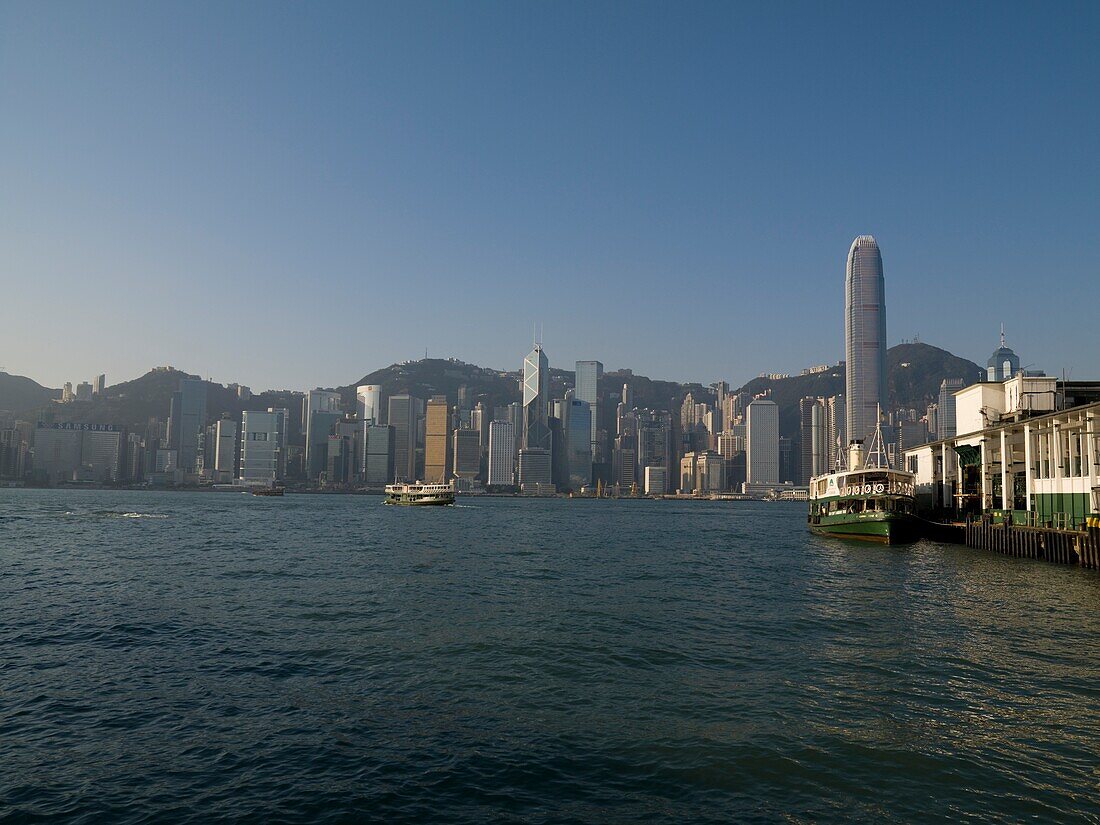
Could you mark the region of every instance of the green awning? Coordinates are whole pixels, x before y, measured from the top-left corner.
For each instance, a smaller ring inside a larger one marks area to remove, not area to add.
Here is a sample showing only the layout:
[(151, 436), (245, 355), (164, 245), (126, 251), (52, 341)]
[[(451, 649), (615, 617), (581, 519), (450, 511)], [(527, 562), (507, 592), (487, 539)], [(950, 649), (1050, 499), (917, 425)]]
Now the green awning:
[(959, 456), (961, 465), (966, 466), (979, 465), (981, 461), (981, 451), (980, 447), (969, 445), (954, 446), (954, 449)]

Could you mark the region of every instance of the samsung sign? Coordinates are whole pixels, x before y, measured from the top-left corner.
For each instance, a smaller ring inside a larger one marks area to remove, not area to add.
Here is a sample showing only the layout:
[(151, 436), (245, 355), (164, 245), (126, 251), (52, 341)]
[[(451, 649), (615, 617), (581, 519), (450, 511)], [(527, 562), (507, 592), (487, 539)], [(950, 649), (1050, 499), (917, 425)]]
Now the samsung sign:
[(68, 430), (102, 432), (116, 432), (119, 428), (112, 424), (98, 424), (67, 422), (48, 424), (39, 421), (37, 427), (41, 429)]

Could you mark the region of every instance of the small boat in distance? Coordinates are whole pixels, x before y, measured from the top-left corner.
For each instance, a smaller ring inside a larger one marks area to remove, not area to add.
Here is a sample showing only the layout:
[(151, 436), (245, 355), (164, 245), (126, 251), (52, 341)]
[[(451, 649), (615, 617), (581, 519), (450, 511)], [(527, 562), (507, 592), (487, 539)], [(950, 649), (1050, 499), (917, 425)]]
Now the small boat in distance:
[(258, 488), (253, 488), (251, 492), (253, 496), (274, 496), (283, 497), (286, 488), (281, 487), (256, 487)]
[(453, 505), (455, 501), (455, 492), (453, 483), (429, 483), (416, 482), (412, 483), (397, 483), (386, 486), (385, 491), (386, 495), (385, 504), (392, 505), (423, 506), (438, 506)]
[(854, 440), (849, 448), (847, 467), (842, 466), (832, 473), (814, 477), (810, 480), (808, 525), (811, 532), (822, 535), (892, 544), (911, 543), (921, 537), (921, 520), (917, 517), (914, 494), (915, 474), (891, 468), (883, 445), (880, 424), (872, 439), (865, 462), (862, 442)]

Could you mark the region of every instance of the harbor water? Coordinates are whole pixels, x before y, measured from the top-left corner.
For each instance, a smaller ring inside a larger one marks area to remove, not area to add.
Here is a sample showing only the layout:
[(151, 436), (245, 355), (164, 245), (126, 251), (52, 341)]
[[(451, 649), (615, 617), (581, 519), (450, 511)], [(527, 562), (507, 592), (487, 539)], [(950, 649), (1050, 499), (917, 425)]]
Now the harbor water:
[(806, 530), (804, 503), (462, 499), (456, 508), (385, 508), (380, 497), (30, 490), (0, 490), (0, 822), (47, 821), (90, 822), (611, 822), (850, 821), (1097, 822), (1100, 799), (1100, 574), (930, 542), (890, 548), (815, 537)]

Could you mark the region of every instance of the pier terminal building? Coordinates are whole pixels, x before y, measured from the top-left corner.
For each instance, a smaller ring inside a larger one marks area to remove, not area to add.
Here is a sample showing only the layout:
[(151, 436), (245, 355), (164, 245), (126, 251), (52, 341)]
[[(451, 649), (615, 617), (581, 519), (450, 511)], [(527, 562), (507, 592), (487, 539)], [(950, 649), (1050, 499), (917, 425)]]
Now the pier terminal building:
[(1019, 372), (1001, 381), (984, 381), (955, 391), (955, 435), (904, 451), (906, 469), (916, 474), (917, 505), (925, 515), (946, 521), (970, 516), (989, 516), (998, 521), (1068, 530), (1100, 525), (1100, 382), (1064, 382), (1056, 378)]

